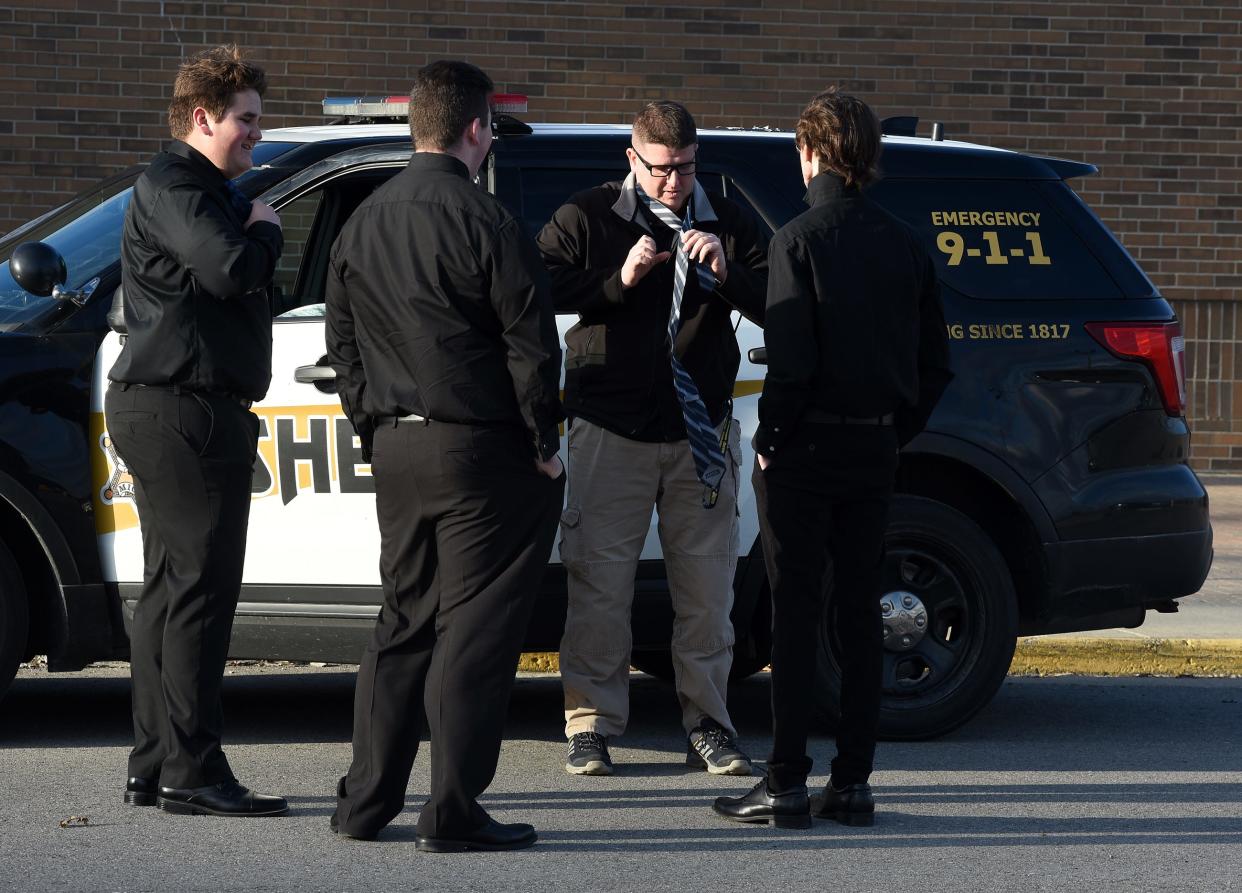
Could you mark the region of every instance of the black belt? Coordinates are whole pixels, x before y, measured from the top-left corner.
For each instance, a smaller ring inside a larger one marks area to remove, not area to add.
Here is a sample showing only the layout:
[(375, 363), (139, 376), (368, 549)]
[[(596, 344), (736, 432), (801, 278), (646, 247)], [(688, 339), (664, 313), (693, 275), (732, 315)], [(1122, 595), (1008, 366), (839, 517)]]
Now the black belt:
[(882, 415), (858, 417), (824, 411), (812, 408), (805, 411), (802, 417), (804, 421), (815, 423), (840, 424), (851, 425), (890, 426), (894, 424), (894, 413), (887, 413)]
[(184, 395), (197, 395), (228, 400), (240, 405), (245, 409), (249, 410), (255, 401), (232, 393), (212, 390), (192, 389), (186, 388), (179, 385), (154, 385), (112, 381), (110, 379), (109, 385), (123, 391), (133, 388), (148, 390), (158, 390), (171, 393), (175, 396)]

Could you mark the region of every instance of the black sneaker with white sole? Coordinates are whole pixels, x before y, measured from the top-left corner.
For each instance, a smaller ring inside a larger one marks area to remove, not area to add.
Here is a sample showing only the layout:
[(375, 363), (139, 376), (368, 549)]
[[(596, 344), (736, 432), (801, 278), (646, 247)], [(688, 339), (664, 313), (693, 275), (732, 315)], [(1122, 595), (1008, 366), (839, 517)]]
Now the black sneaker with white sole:
[(607, 738), (595, 732), (582, 732), (573, 735), (569, 740), (567, 761), (564, 767), (569, 774), (582, 775), (612, 775), (614, 770), (607, 748)]
[(738, 746), (723, 727), (712, 719), (704, 717), (698, 726), (691, 731), (688, 738), (688, 749), (686, 765), (698, 768), (704, 768), (712, 775), (752, 775), (752, 767), (749, 758)]

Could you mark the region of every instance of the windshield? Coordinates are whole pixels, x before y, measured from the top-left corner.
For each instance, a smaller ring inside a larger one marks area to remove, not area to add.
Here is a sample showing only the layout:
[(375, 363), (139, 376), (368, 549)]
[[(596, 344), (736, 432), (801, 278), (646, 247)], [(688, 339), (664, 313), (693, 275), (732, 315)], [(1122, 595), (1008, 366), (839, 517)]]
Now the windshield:
[[(79, 288), (94, 277), (103, 275), (120, 259), (120, 237), (133, 183), (142, 171), (138, 167), (126, 174), (99, 185), (27, 228), (20, 229), (3, 240), (4, 261), (0, 265), (0, 331), (11, 331), (28, 325), (55, 310), (59, 302), (52, 299), (33, 295), (21, 288), (11, 276), (8, 256), (18, 244), (30, 241), (43, 241), (55, 248), (64, 259), (68, 275), (67, 287)], [(297, 144), (277, 143), (259, 143), (254, 152), (255, 168), (237, 180), (243, 192), (249, 194), (250, 180), (259, 189), (263, 181), (258, 165), (266, 164)]]

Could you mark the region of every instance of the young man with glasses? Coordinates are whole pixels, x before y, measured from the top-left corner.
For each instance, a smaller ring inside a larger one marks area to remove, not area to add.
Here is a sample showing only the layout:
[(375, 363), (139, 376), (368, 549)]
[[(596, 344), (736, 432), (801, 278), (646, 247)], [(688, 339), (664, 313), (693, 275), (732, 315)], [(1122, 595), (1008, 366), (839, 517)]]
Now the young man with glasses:
[(750, 761), (738, 746), (725, 701), (735, 635), (730, 621), (738, 533), (736, 503), (740, 447), (737, 426), (731, 419), (731, 397), (740, 359), (730, 316), (733, 309), (762, 322), (767, 273), (766, 240), (753, 216), (697, 184), (698, 146), (695, 122), (683, 105), (664, 101), (647, 103), (634, 120), (628, 178), (577, 194), (558, 210), (539, 236), (557, 310), (577, 312), (580, 320), (567, 334), (565, 405), (570, 418), (568, 499), (561, 521), (561, 556), (568, 573), (568, 610), (560, 654), (570, 774), (607, 775), (614, 771), (606, 743), (627, 726), (631, 607), (637, 563), (655, 508), (674, 613), (672, 659), (688, 749), (687, 763), (717, 774), (750, 774)]

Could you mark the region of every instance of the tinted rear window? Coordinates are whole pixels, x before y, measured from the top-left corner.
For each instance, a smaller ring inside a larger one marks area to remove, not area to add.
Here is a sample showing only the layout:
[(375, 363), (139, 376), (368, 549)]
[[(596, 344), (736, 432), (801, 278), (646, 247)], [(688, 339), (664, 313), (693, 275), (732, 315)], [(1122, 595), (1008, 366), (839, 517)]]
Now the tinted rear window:
[(923, 237), (943, 283), (972, 298), (999, 300), (1057, 299), (1109, 299), (1123, 297), (1104, 263), (1087, 246), (1087, 228), (1102, 226), (1083, 208), (1051, 200), (1048, 189), (1068, 189), (1064, 184), (1014, 180), (928, 180), (894, 179), (880, 181), (868, 191), (872, 198), (912, 226)]

